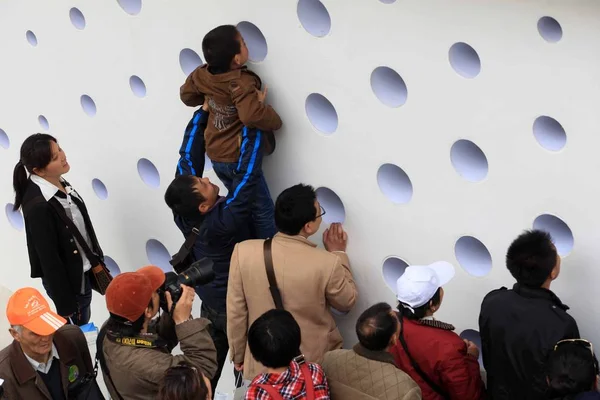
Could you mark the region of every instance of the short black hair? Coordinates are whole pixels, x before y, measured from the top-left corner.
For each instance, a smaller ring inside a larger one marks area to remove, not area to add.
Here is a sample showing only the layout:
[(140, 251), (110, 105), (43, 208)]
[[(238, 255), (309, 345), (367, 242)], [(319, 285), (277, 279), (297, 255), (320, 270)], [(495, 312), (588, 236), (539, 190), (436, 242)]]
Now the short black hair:
[(231, 64), (234, 57), (241, 52), (241, 47), (239, 39), (240, 34), (236, 27), (232, 25), (223, 25), (215, 28), (206, 34), (202, 42), (202, 47), (205, 60), (208, 65), (210, 72), (214, 74), (224, 73), (230, 71)]
[(546, 232), (538, 230), (530, 230), (524, 232), (515, 239), (509, 247), (506, 256), (506, 264), (508, 269), (517, 282), (525, 286), (532, 287), (541, 287), (544, 282), (548, 279), (557, 262), (557, 251), (552, 241), (550, 234)]
[(441, 286), (435, 293), (431, 299), (425, 304), (419, 307), (413, 308), (411, 309), (403, 305), (400, 301), (397, 308), (400, 313), (402, 317), (406, 317), (412, 320), (419, 320), (425, 317), (427, 313), (430, 309), (430, 302), (434, 306), (438, 306), (441, 302)]
[(317, 210), (315, 206), (316, 196), (316, 192), (312, 186), (303, 184), (298, 184), (283, 191), (278, 197), (275, 204), (275, 224), (279, 231), (288, 235), (298, 235), (306, 223), (316, 220)]
[(280, 368), (287, 367), (295, 357), (300, 356), (301, 331), (299, 326), (292, 314), (285, 310), (277, 309), (273, 309), (268, 311), (255, 320), (250, 327), (248, 334), (248, 343), (252, 356), (263, 365), (270, 368)]
[(200, 204), (207, 200), (195, 189), (196, 179), (193, 175), (182, 175), (177, 177), (176, 177), (166, 190), (164, 198), (167, 205), (175, 214), (191, 220), (199, 219), (201, 216), (199, 209)]
[(396, 332), (398, 325), (398, 320), (396, 316), (392, 314), (392, 308), (388, 303), (381, 302), (370, 307), (361, 314), (358, 319), (356, 325), (356, 333), (360, 343), (364, 347), (369, 350), (376, 351), (383, 351), (388, 347), (392, 338)]
[(584, 342), (565, 342), (558, 345), (556, 349), (550, 353), (546, 366), (546, 373), (548, 380), (548, 398), (557, 399), (570, 399), (582, 393), (594, 390), (596, 379), (598, 372), (598, 362), (595, 356)]

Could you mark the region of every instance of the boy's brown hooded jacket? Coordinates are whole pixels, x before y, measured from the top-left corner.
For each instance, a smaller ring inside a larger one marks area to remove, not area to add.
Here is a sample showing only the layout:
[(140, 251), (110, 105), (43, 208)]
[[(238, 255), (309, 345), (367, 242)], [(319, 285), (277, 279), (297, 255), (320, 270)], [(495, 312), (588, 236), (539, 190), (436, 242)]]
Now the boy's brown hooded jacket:
[(261, 103), (258, 98), (258, 92), (261, 88), (261, 81), (259, 77), (245, 67), (220, 74), (215, 75), (208, 71), (208, 65), (203, 65), (191, 73), (180, 90), (181, 100), (187, 105), (193, 107), (201, 106), (204, 102), (205, 96), (209, 99), (209, 118), (207, 127), (205, 131), (206, 153), (213, 162), (237, 162), (239, 157), (243, 128), (254, 128), (267, 132), (277, 130), (283, 125), (279, 116), (271, 106)]

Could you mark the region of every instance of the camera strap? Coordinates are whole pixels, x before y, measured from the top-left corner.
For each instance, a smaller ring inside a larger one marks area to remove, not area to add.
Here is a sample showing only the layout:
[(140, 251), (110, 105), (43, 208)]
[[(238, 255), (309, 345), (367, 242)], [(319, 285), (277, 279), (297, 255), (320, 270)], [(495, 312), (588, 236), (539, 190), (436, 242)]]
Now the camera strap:
[(96, 361), (99, 361), (102, 370), (108, 379), (113, 389), (117, 396), (118, 400), (124, 400), (118, 391), (113, 381), (108, 368), (105, 361), (103, 351), (103, 341), (107, 334), (107, 329), (104, 325), (100, 330), (96, 342)]
[(202, 227), (204, 219), (194, 226), (191, 231), (187, 236), (185, 241), (177, 253), (173, 257), (170, 261), (170, 263), (178, 273), (182, 272), (179, 267), (180, 265), (185, 263), (186, 259), (192, 251), (195, 244), (199, 236), (204, 235), (207, 229)]
[(119, 335), (109, 331), (106, 332), (106, 337), (113, 342), (123, 346), (143, 348), (166, 348), (168, 344), (166, 340), (163, 339), (154, 334), (150, 334), (141, 336), (125, 336)]

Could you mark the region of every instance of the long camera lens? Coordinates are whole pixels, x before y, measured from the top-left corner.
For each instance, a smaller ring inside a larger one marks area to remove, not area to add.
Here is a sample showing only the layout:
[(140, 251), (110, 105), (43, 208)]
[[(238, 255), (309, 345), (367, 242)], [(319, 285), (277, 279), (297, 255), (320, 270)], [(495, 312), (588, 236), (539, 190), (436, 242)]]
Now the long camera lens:
[(182, 293), (181, 284), (194, 288), (197, 286), (206, 284), (210, 282), (215, 278), (215, 274), (213, 270), (213, 261), (207, 258), (202, 259), (194, 262), (188, 269), (177, 275), (175, 272), (169, 272), (165, 274), (166, 277), (163, 289), (160, 292), (160, 307), (167, 312), (172, 311), (168, 309), (165, 295), (164, 297), (164, 292), (169, 292), (174, 306), (180, 298)]

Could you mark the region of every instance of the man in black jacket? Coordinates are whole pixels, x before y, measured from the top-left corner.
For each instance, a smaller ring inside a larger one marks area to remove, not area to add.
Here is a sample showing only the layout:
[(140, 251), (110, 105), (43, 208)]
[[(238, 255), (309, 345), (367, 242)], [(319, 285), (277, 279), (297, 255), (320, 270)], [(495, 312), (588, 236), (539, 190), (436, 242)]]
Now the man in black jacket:
[(568, 308), (550, 289), (550, 283), (559, 276), (561, 260), (549, 234), (541, 231), (534, 230), (523, 233), (510, 245), (506, 257), (507, 267), (517, 282), (511, 291), (504, 287), (490, 292), (483, 300), (479, 321), (484, 366), (487, 372), (487, 389), (489, 398), (496, 400), (530, 400), (543, 399), (547, 385), (544, 370), (546, 359), (558, 341), (567, 338), (580, 338), (576, 321), (567, 313)]
[(206, 102), (194, 115), (187, 127), (180, 151), (181, 157), (177, 165), (176, 178), (169, 186), (165, 194), (165, 201), (174, 213), (175, 222), (186, 238), (194, 231), (198, 235), (193, 248), (193, 259), (198, 260), (206, 257), (212, 260), (215, 279), (207, 284), (195, 288), (202, 301), (201, 316), (210, 320), (212, 324), (208, 328), (217, 350), (218, 369), (212, 381), (213, 393), (218, 381), (229, 349), (226, 324), (226, 302), (230, 260), (235, 244), (250, 238), (251, 205), (254, 198), (256, 185), (260, 177), (263, 154), (261, 141), (263, 132), (252, 129), (244, 130), (241, 140), (240, 155), (231, 189), (226, 197), (219, 196), (219, 188), (207, 178), (201, 178), (204, 167), (204, 131), (208, 118)]

